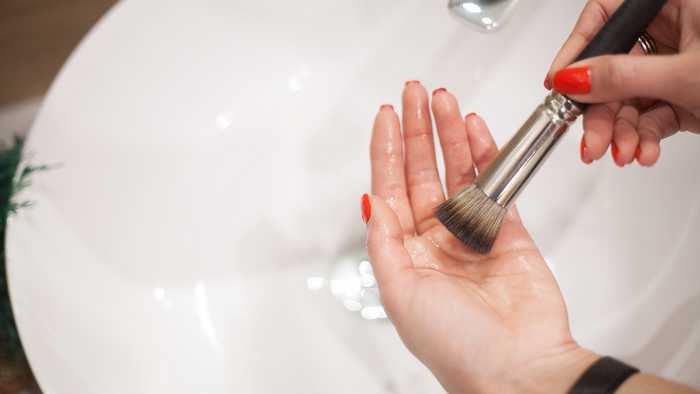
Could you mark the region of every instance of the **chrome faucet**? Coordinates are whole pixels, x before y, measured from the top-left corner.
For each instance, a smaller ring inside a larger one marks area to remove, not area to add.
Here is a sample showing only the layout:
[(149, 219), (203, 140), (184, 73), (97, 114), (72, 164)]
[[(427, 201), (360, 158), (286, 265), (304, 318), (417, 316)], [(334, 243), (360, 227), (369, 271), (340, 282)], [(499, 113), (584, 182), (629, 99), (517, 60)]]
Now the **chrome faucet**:
[(520, 0), (450, 0), (448, 4), (449, 10), (457, 16), (482, 30), (491, 31), (498, 29), (504, 22), (516, 4)]

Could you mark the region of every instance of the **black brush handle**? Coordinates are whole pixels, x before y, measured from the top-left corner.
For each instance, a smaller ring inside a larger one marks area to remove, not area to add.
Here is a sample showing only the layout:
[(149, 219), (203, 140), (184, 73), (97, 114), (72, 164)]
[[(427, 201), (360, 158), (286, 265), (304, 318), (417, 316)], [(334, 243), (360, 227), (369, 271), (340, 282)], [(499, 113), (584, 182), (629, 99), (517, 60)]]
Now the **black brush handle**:
[[(603, 27), (576, 59), (576, 62), (596, 56), (629, 53), (639, 38), (667, 2), (667, 0), (625, 0), (614, 13)], [(589, 104), (575, 102), (583, 111)]]

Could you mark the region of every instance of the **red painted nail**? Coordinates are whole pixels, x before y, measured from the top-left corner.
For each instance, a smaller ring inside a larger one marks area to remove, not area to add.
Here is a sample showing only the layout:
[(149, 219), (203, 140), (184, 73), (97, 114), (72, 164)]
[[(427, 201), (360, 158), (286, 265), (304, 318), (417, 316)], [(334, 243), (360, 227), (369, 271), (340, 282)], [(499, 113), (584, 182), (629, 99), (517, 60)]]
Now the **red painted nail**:
[(545, 89), (550, 90), (551, 90), (551, 84), (549, 76), (549, 74), (548, 73), (545, 77), (544, 81), (544, 85)]
[(393, 106), (389, 104), (384, 104), (380, 106), (380, 110), (392, 110), (393, 112)]
[(618, 157), (619, 155), (619, 149), (615, 143), (614, 142), (612, 143), (611, 152), (612, 156), (616, 165), (623, 168), (624, 164), (620, 164)]
[(584, 138), (581, 139), (580, 148), (580, 156), (582, 161), (586, 164), (590, 164), (593, 162), (588, 158), (587, 153), (587, 149)]
[(641, 147), (639, 146), (638, 145), (635, 151), (635, 157), (637, 160), (638, 161), (640, 160), (641, 152)]
[(410, 84), (420, 84), (420, 81), (416, 80), (410, 80), (405, 82), (405, 86), (408, 86)]
[(578, 68), (571, 68), (560, 70), (555, 74), (553, 83), (554, 89), (561, 93), (570, 94), (587, 94), (591, 92), (591, 75), (589, 67), (580, 67)]
[(371, 205), (369, 195), (365, 193), (362, 197), (361, 200), (361, 207), (362, 219), (366, 225), (369, 221), (371, 217)]
[(444, 88), (437, 88), (439, 89), (435, 89), (432, 93), (433, 97), (434, 96), (439, 93), (441, 92), (445, 92), (448, 91)]

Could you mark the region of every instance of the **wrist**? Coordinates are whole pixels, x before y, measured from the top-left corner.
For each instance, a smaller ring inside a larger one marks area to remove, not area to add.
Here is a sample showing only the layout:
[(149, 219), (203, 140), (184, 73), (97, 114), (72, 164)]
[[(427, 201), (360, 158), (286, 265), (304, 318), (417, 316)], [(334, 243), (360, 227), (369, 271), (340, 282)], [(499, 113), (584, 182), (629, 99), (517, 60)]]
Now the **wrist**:
[(567, 393), (578, 379), (588, 368), (601, 357), (596, 354), (575, 344), (555, 350), (548, 354), (531, 361), (513, 373), (507, 380), (512, 392), (525, 393)]

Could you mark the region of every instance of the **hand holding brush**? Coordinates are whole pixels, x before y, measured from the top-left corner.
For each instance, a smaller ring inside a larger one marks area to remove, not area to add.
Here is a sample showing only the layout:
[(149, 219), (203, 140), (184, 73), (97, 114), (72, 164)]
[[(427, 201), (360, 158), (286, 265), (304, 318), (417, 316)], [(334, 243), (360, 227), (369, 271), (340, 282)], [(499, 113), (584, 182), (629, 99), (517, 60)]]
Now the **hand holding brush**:
[[(589, 105), (556, 92), (551, 94), (535, 110), (519, 130), (501, 150), (492, 165), (479, 174), (475, 182), (441, 205), (436, 211), (436, 216), (459, 240), (477, 252), (488, 253), (493, 246), (508, 208), (523, 190), (528, 182), (545, 161), (560, 138)], [(615, 11), (577, 57), (579, 61), (602, 55), (628, 53), (648, 26), (665, 4), (667, 0), (625, 0)], [(580, 78), (585, 79), (588, 74), (585, 70)]]
[(593, 103), (583, 114), (584, 134), (581, 141), (581, 159), (586, 165), (601, 158), (609, 148), (616, 165), (622, 167), (636, 161), (643, 166), (653, 166), (660, 157), (660, 141), (680, 131), (700, 132), (700, 1), (669, 1), (647, 28), (646, 36), (656, 50), (658, 56), (644, 56), (643, 45), (637, 44), (630, 54), (596, 57), (571, 64), (620, 5), (623, 0), (597, 0), (588, 2), (571, 34), (555, 58), (545, 79), (545, 87), (563, 93), (580, 102)]

